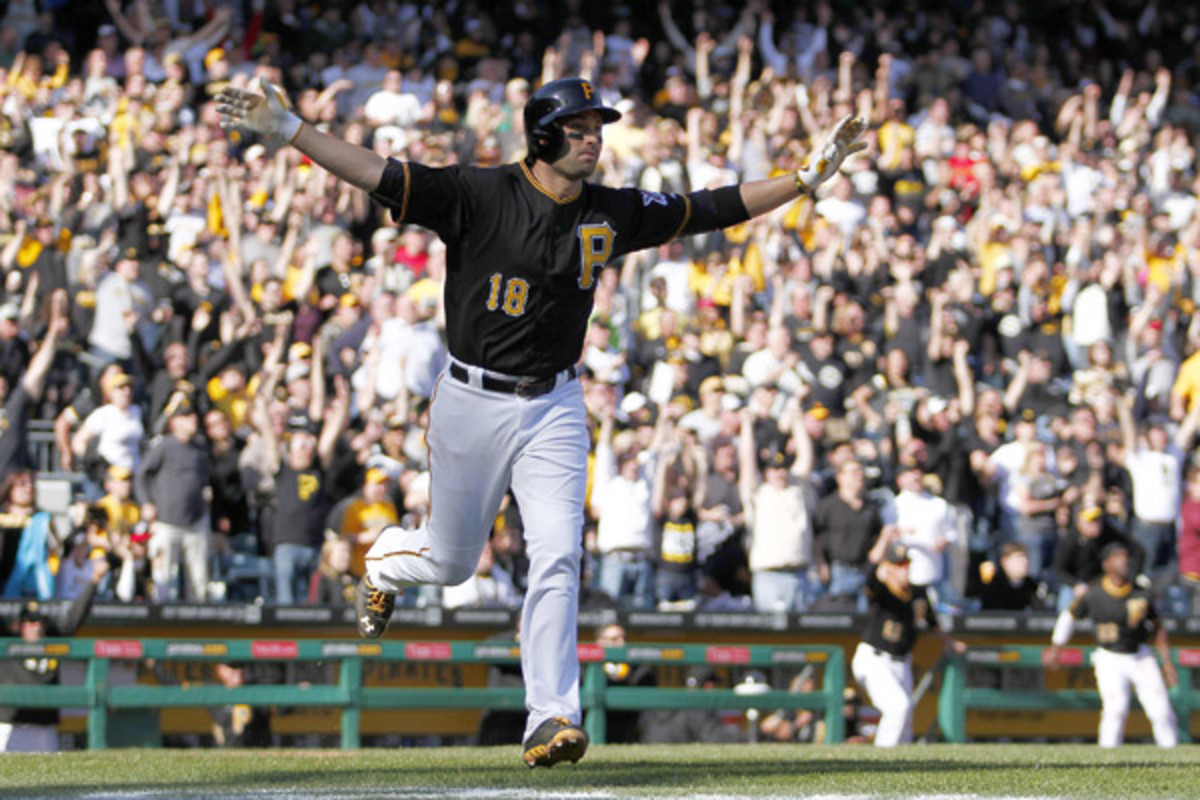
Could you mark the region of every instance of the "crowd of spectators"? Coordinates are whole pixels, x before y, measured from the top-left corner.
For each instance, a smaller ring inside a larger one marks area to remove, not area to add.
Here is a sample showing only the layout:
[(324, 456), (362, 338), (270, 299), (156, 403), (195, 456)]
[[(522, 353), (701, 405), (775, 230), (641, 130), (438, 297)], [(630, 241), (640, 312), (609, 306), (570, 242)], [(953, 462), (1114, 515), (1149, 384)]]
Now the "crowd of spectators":
[[(219, 130), (212, 97), (263, 75), (284, 89), (305, 119), (382, 154), (433, 165), (506, 163), (524, 155), (521, 109), (532, 87), (562, 75), (586, 75), (623, 118), (609, 127), (596, 181), (654, 192), (687, 192), (797, 169), (819, 132), (848, 112), (868, 118), (871, 149), (816, 195), (742, 226), (635, 254), (603, 270), (581, 361), (596, 441), (586, 537), (585, 601), (640, 607), (761, 609), (861, 608), (865, 568), (893, 540), (910, 546), (913, 582), (931, 587), (942, 610), (1054, 608), (1097, 575), (1102, 544), (1122, 538), (1176, 613), (1186, 609), (1200, 576), (1200, 474), (1191, 451), (1200, 411), (1200, 232), (1195, 145), (1200, 122), (1200, 6), (1124, 0), (1082, 3), (902, 2), (551, 4), (521, 0), (501, 9), (478, 3), (106, 0), (103, 5), (13, 0), (0, 24), (0, 384), (0, 586), (6, 595), (73, 596), (97, 558), (112, 563), (100, 595), (125, 601), (221, 600), (238, 564), (268, 564), (266, 601), (347, 604), (365, 552), (384, 525), (421, 523), (430, 487), (422, 433), (445, 350), (441, 332), (444, 247), (424, 229), (389, 225), (380, 206), (289, 150)], [(517, 606), (524, 580), (519, 508), (508, 502), (472, 581), (444, 594), (414, 591), (404, 602)], [(67, 526), (39, 508), (28, 433), (30, 419), (54, 420), (55, 474), (69, 473), (78, 495)]]

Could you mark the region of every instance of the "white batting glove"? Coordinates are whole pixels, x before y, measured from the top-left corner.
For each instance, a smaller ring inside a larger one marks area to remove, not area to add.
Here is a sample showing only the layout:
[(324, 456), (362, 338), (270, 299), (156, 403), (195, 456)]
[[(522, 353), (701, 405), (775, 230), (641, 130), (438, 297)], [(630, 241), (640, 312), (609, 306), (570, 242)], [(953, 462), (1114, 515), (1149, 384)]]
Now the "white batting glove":
[(811, 154), (809, 159), (796, 173), (795, 178), (797, 186), (802, 192), (812, 192), (823, 182), (835, 174), (846, 158), (867, 148), (867, 143), (856, 141), (866, 129), (865, 121), (852, 115), (848, 115), (837, 123), (832, 132), (818, 149)]
[(289, 110), (286, 98), (281, 89), (260, 76), (257, 83), (262, 95), (230, 87), (223, 89), (216, 98), (221, 128), (228, 130), (238, 128), (263, 136), (277, 145), (290, 144), (295, 138), (303, 123), (300, 117)]

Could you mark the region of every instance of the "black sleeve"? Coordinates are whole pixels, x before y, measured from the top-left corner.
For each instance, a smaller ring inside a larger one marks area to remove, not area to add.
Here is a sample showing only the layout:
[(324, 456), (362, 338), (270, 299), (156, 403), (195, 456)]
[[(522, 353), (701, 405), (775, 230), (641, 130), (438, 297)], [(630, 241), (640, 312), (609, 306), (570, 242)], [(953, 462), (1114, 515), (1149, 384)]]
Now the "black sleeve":
[(712, 190), (703, 190), (692, 193), (688, 196), (691, 202), (691, 217), (684, 225), (682, 234), (687, 235), (706, 232), (725, 228), (747, 221), (750, 217), (741, 197), (739, 186), (735, 185)]
[(415, 163), (388, 159), (379, 184), (371, 195), (374, 200), (389, 209), (396, 224), (406, 222), (420, 225), (434, 231), (445, 240), (457, 238), (461, 230), (462, 203), (464, 183), (470, 172), (456, 167), (434, 168)]
[(198, 378), (200, 387), (207, 386), (208, 382), (217, 375), (227, 366), (240, 358), (246, 343), (246, 339), (234, 339), (211, 354), (199, 370)]
[(630, 188), (615, 190), (588, 185), (590, 190), (599, 192), (598, 205), (615, 219), (617, 235), (613, 255), (620, 255), (659, 245), (683, 235), (690, 235), (724, 228), (747, 220), (749, 216), (741, 200), (739, 187), (734, 186), (713, 190), (702, 190), (685, 195), (654, 192)]
[(1073, 600), (1068, 609), (1074, 619), (1083, 619), (1090, 615), (1088, 599), (1091, 591), (1090, 587), (1087, 592)]

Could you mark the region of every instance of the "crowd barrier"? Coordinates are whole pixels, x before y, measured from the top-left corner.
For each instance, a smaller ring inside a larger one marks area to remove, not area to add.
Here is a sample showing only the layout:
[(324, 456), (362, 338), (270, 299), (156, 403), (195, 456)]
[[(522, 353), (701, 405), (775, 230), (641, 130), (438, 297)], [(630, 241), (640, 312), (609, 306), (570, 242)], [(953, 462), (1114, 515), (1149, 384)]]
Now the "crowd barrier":
[[(32, 643), (16, 640), (0, 640), (3, 657), (72, 659), (86, 662), (83, 686), (0, 686), (0, 706), (82, 708), (87, 712), (87, 749), (105, 749), (109, 742), (109, 712), (122, 709), (153, 709), (179, 707), (217, 707), (226, 705), (335, 707), (340, 709), (340, 746), (350, 751), (361, 747), (360, 720), (362, 711), (381, 709), (524, 709), (524, 689), (500, 687), (380, 687), (363, 685), (363, 664), (365, 660), (500, 664), (518, 664), (521, 656), (517, 643), (396, 641), (373, 643), (346, 641), (219, 639), (131, 639), (55, 638)], [(605, 743), (605, 710), (690, 709), (807, 709), (824, 711), (827, 742), (841, 742), (845, 736), (842, 715), (845, 666), (842, 648), (826, 646), (639, 644), (620, 647), (580, 644), (577, 649), (582, 668), (581, 694), (585, 728), (595, 743)], [(228, 688), (216, 685), (110, 685), (109, 670), (111, 662), (150, 660), (208, 662), (334, 662), (338, 665), (336, 681), (327, 685), (257, 685)], [(822, 667), (821, 688), (811, 693), (769, 689), (749, 694), (735, 690), (610, 686), (603, 666), (609, 662), (681, 666), (706, 665), (716, 668), (756, 669)]]
[[(1015, 645), (998, 647), (972, 647), (961, 656), (946, 659), (938, 705), (938, 721), (945, 741), (960, 743), (967, 740), (966, 723), (968, 709), (1019, 711), (1099, 710), (1101, 706), (1098, 692), (1092, 689), (1054, 688), (1036, 689), (984, 688), (967, 686), (967, 667), (1043, 669), (1042, 655), (1046, 648), (1042, 646)], [(1193, 670), (1200, 666), (1200, 648), (1175, 648), (1171, 650), (1179, 681), (1169, 692), (1176, 713), (1180, 742), (1190, 742), (1190, 717), (1193, 711), (1200, 710), (1200, 692), (1194, 685)], [(1060, 650), (1060, 665), (1065, 668), (1087, 667), (1094, 647), (1068, 647)]]

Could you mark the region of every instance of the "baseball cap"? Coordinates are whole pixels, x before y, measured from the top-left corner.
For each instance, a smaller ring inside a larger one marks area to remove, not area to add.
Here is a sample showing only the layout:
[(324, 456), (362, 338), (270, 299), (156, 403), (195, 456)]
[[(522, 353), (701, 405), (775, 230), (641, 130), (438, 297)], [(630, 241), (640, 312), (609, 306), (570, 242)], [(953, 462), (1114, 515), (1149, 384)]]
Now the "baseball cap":
[(1100, 519), (1103, 514), (1103, 509), (1097, 505), (1091, 505), (1080, 510), (1077, 517), (1081, 520), (1091, 522)]
[(285, 383), (290, 383), (294, 381), (303, 379), (308, 377), (310, 373), (310, 369), (307, 363), (297, 362), (289, 365), (286, 370), (285, 377)]
[(772, 468), (782, 468), (786, 469), (791, 467), (793, 462), (792, 456), (784, 450), (777, 448), (772, 448), (765, 456), (763, 460), (763, 469)]
[(929, 398), (926, 402), (926, 409), (929, 414), (935, 415), (945, 411), (948, 407), (948, 403), (946, 399), (936, 395)]
[(884, 557), (885, 561), (892, 564), (903, 565), (910, 563), (910, 558), (909, 549), (904, 545), (898, 542), (894, 542), (887, 547)]
[(163, 416), (167, 419), (171, 419), (177, 416), (195, 414), (195, 409), (191, 401), (185, 393), (181, 392), (176, 392), (171, 397), (163, 411)]
[(634, 414), (647, 407), (648, 399), (644, 394), (635, 391), (627, 393), (621, 401), (620, 408), (625, 414), (630, 415)]
[(724, 390), (723, 379), (719, 376), (713, 375), (704, 379), (699, 385), (698, 390), (701, 395), (709, 392), (719, 392)]
[(45, 623), (45, 615), (40, 603), (35, 600), (29, 600), (22, 606), (18, 616), (19, 623), (34, 622)]
[(118, 372), (111, 375), (106, 382), (104, 387), (107, 392), (117, 388), (133, 384), (132, 378), (126, 372)]
[(307, 415), (301, 414), (295, 414), (288, 418), (288, 430), (291, 432), (301, 432), (315, 435), (318, 431), (317, 425)]
[(108, 467), (107, 472), (107, 476), (115, 480), (130, 480), (133, 476), (132, 470), (127, 467), (115, 464)]
[(1124, 542), (1118, 541), (1112, 541), (1105, 545), (1101, 550), (1101, 562), (1106, 560), (1117, 552), (1122, 551), (1128, 554), (1129, 550), (1128, 546)]
[(372, 468), (367, 470), (365, 477), (365, 482), (378, 484), (387, 482), (391, 479), (388, 473), (381, 469), (377, 468)]
[(216, 62), (225, 58), (227, 54), (223, 48), (218, 47), (209, 50), (204, 59), (204, 65), (206, 69), (211, 69)]
[(14, 302), (6, 302), (0, 305), (0, 319), (9, 320), (15, 320), (19, 319), (20, 313), (19, 305)]
[(671, 404), (679, 405), (687, 411), (691, 411), (695, 409), (695, 403), (691, 397), (685, 394), (677, 394), (669, 400)]
[(311, 345), (305, 342), (296, 342), (288, 347), (288, 361), (294, 361), (309, 358), (312, 354), (312, 350)]
[(117, 28), (112, 23), (100, 25), (97, 29), (98, 36), (108, 36), (117, 34)]

